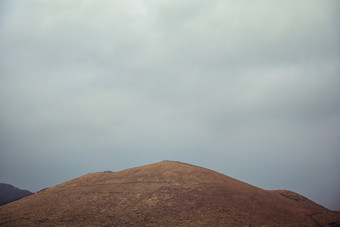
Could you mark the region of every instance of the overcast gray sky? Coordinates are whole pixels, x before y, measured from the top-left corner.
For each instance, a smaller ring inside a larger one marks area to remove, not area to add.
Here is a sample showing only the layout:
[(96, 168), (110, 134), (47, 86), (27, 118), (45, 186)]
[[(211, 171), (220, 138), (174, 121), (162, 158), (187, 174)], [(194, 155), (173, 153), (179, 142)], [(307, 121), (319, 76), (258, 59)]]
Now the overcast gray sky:
[(269, 0), (248, 1), (214, 0), (62, 0), (54, 1), (32, 0), (1, 0), (0, 8), (0, 181), (34, 191), (49, 187), (90, 172), (109, 170), (115, 171), (168, 159), (181, 161), (206, 167), (266, 189), (289, 189), (301, 194), (331, 209), (340, 210), (340, 147), (340, 0), (287, 0), (283, 1)]

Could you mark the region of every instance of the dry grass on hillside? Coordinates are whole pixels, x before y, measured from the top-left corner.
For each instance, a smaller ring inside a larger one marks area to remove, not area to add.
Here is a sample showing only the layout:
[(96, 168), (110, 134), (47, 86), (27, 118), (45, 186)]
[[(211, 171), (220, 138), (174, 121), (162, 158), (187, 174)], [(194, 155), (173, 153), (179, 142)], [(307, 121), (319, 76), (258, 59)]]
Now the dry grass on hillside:
[(88, 174), (64, 183), (4, 206), (0, 208), (0, 225), (7, 226), (142, 226), (333, 226), (340, 225), (340, 212), (332, 212), (293, 192), (287, 191), (269, 191), (258, 188), (208, 169), (181, 163), (167, 161), (116, 172), (109, 172)]

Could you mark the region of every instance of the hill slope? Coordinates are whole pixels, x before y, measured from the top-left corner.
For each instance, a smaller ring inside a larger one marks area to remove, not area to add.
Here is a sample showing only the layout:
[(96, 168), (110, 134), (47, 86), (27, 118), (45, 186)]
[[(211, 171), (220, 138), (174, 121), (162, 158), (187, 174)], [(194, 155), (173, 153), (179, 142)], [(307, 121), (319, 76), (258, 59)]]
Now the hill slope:
[(15, 187), (9, 184), (1, 183), (0, 184), (0, 206), (6, 204), (24, 197), (32, 194), (31, 192), (27, 190), (23, 190)]
[(33, 226), (39, 225), (44, 226), (62, 225), (67, 226), (203, 226), (335, 226), (340, 225), (340, 214), (329, 210), (293, 192), (287, 191), (268, 191), (250, 185), (208, 169), (176, 162), (161, 162), (153, 164), (111, 173), (98, 173), (88, 174), (40, 192), (4, 206), (0, 207), (0, 225), (7, 226), (14, 226), (18, 225)]

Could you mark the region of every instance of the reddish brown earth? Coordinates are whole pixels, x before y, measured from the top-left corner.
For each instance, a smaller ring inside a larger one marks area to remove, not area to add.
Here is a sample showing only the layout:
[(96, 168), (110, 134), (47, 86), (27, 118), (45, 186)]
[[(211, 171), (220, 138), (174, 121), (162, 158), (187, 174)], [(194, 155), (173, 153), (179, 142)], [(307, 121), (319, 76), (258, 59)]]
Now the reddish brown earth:
[(331, 211), (315, 203), (300, 195), (290, 191), (270, 191), (261, 189), (208, 169), (187, 164), (167, 161), (116, 172), (109, 172), (88, 174), (0, 207), (0, 226), (7, 226), (331, 226), (340, 226), (340, 212)]

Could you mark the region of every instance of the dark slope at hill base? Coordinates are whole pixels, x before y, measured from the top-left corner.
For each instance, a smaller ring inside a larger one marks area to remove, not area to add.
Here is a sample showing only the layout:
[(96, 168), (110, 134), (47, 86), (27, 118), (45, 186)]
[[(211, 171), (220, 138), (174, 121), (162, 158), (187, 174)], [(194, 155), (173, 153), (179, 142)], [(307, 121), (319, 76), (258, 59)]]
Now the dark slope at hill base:
[(291, 191), (270, 191), (261, 189), (208, 169), (182, 163), (167, 161), (116, 172), (109, 172), (88, 174), (24, 198), (18, 201), (0, 207), (0, 225), (5, 226), (142, 226), (340, 226), (340, 213), (329, 210)]
[(0, 206), (17, 200), (32, 194), (30, 191), (17, 188), (12, 185), (4, 183), (0, 183)]

